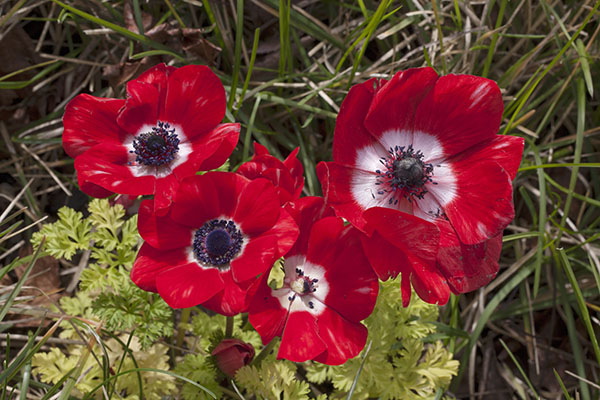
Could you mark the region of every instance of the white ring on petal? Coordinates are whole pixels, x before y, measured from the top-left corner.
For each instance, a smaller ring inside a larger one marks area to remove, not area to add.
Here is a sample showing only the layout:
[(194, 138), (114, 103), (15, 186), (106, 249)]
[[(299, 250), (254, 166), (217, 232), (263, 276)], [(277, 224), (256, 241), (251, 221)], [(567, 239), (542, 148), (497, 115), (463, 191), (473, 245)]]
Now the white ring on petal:
[[(419, 131), (412, 133), (402, 130), (390, 130), (382, 134), (378, 144), (365, 146), (357, 151), (355, 168), (350, 184), (351, 193), (354, 199), (362, 208), (383, 207), (410, 213), (427, 220), (434, 220), (441, 208), (454, 200), (457, 190), (456, 178), (450, 164), (442, 162), (446, 156), (443, 146), (435, 136)], [(379, 170), (383, 172), (384, 168), (380, 161), (382, 157), (389, 157), (390, 155), (386, 149), (400, 147), (407, 147), (411, 144), (415, 151), (420, 151), (423, 155), (423, 162), (433, 164), (433, 172), (432, 179), (436, 184), (429, 182), (425, 184), (425, 188), (429, 193), (425, 194), (424, 199), (412, 198), (412, 205), (406, 199), (399, 199), (398, 204), (390, 204), (389, 200), (395, 196), (393, 190), (379, 195), (380, 191), (391, 189), (385, 185), (375, 185), (378, 179), (375, 171)]]
[(177, 153), (175, 153), (174, 158), (169, 164), (158, 166), (149, 166), (136, 163), (137, 154), (129, 152), (135, 150), (133, 144), (134, 140), (142, 133), (151, 132), (156, 125), (151, 125), (147, 124), (142, 126), (136, 135), (130, 135), (124, 140), (123, 144), (128, 150), (128, 167), (134, 177), (151, 175), (157, 178), (163, 178), (173, 173), (175, 168), (187, 161), (193, 149), (182, 129), (181, 125), (168, 122), (175, 131), (174, 132), (179, 140), (178, 149)]
[[(283, 287), (280, 289), (272, 290), (272, 295), (277, 298), (283, 308), (289, 310), (289, 312), (304, 311), (308, 312), (315, 316), (321, 315), (327, 306), (323, 303), (329, 292), (329, 285), (324, 276), (326, 272), (324, 268), (320, 266), (307, 261), (305, 255), (295, 255), (285, 259), (284, 265), (285, 275)], [(311, 279), (319, 279), (315, 285), (316, 291), (310, 294), (300, 295), (290, 289), (291, 282), (297, 279), (297, 275), (296, 268), (301, 269), (305, 275)], [(309, 302), (313, 303), (313, 308), (310, 308)]]
[(436, 184), (428, 183), (426, 184), (426, 188), (436, 199), (442, 207), (443, 207), (453, 201), (457, 193), (457, 180), (451, 165), (450, 163), (446, 162), (445, 163), (434, 165), (434, 169), (432, 179)]
[[(425, 163), (430, 163), (434, 164), (434, 169), (436, 160), (444, 160), (446, 156), (444, 149), (442, 145), (438, 139), (434, 136), (420, 131), (415, 131), (413, 137), (413, 142), (412, 144), (415, 151), (420, 151), (424, 154), (423, 161)], [(435, 168), (434, 173), (435, 175)]]

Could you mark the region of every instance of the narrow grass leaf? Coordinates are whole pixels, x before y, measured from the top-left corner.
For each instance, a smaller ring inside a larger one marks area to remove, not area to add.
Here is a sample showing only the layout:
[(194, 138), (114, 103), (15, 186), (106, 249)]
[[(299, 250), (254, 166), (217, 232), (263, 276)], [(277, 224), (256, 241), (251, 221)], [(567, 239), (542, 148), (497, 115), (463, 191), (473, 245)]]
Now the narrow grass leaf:
[(600, 349), (596, 335), (591, 320), (587, 306), (580, 288), (566, 253), (563, 249), (559, 250), (560, 257), (568, 279), (572, 287), (576, 297), (580, 313), (587, 331), (598, 365), (600, 365)]
[(512, 352), (506, 344), (502, 339), (499, 339), (500, 342), (517, 368), (525, 380), (527, 385), (531, 391), (532, 391), (536, 398), (540, 398), (533, 386), (530, 380), (526, 374), (518, 361)]

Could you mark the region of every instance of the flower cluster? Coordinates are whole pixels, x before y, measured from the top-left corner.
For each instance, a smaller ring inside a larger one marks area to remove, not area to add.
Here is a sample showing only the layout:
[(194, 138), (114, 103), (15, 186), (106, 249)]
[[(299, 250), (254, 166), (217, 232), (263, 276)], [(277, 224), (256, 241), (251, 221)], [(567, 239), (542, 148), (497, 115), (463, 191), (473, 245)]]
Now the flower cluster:
[[(139, 208), (138, 229), (144, 241), (131, 271), (131, 280), (142, 289), (158, 293), (173, 309), (200, 305), (228, 317), (245, 312), (265, 344), (281, 336), (278, 357), (298, 362), (312, 360), (335, 366), (357, 355), (366, 343), (367, 329), (361, 322), (373, 312), (379, 289), (378, 281), (401, 275), (402, 304), (409, 304), (412, 288), (428, 303), (446, 304), (450, 292), (462, 293), (474, 290), (488, 283), (497, 273), (503, 231), (513, 217), (512, 184), (524, 149), (522, 138), (497, 135), (503, 107), (500, 91), (492, 80), (458, 74), (439, 77), (431, 67), (398, 72), (390, 81), (372, 79), (351, 88), (340, 109), (334, 134), (333, 161), (320, 163), (316, 169), (323, 188), (324, 197), (301, 196), (304, 184), (303, 169), (295, 149), (283, 162), (270, 154), (266, 148), (256, 143), (254, 157), (233, 172), (196, 172), (216, 169), (230, 157), (238, 141), (240, 124), (221, 122), (225, 115), (225, 91), (217, 76), (204, 66), (169, 67), (161, 63), (127, 84), (127, 100), (99, 98), (83, 94), (70, 101), (65, 111), (63, 143), (66, 153), (74, 157), (80, 188), (91, 196), (106, 197), (116, 193), (130, 197), (150, 195)], [(229, 376), (253, 357), (254, 350), (234, 341), (219, 345), (213, 350)], [(277, 285), (270, 278), (273, 267), (283, 257), (283, 282)]]

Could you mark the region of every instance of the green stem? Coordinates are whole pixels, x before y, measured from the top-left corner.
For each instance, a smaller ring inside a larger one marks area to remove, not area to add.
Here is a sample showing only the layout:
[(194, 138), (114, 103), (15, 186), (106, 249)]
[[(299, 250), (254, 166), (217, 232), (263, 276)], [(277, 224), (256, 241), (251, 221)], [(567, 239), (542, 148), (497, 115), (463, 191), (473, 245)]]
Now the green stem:
[(234, 317), (232, 316), (227, 316), (226, 319), (225, 338), (231, 338), (233, 333), (234, 323)]
[(254, 359), (251, 364), (251, 365), (255, 366), (259, 366), (263, 359), (270, 353), (276, 342), (276, 340), (272, 339), (261, 351)]
[(186, 324), (189, 322), (191, 313), (191, 308), (184, 308), (186, 309), (182, 309), (181, 317), (179, 325), (178, 330), (176, 341), (176, 345), (179, 349), (183, 347), (183, 343), (185, 336), (186, 330), (184, 326), (182, 326)]

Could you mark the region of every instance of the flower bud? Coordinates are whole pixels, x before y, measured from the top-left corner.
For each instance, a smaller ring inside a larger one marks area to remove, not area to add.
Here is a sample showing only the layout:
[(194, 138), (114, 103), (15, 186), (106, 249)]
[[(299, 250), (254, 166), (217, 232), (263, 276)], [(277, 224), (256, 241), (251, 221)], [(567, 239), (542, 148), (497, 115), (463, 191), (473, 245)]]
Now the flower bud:
[(237, 339), (224, 339), (215, 347), (211, 354), (215, 357), (216, 363), (220, 370), (230, 377), (234, 376), (238, 369), (250, 363), (254, 357), (255, 351), (252, 345)]

